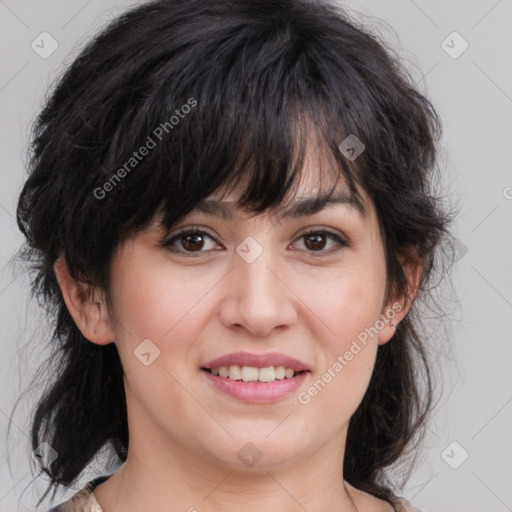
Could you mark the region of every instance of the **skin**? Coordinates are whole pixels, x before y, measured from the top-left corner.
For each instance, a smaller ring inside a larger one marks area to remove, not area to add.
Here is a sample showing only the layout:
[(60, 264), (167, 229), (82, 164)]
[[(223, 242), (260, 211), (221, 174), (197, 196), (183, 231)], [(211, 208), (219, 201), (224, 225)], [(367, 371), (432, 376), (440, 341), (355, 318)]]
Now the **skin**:
[[(374, 205), (368, 202), (370, 214), (366, 219), (343, 203), (328, 207), (311, 217), (281, 220), (267, 213), (250, 217), (238, 212), (240, 217), (230, 222), (201, 214), (190, 214), (173, 227), (172, 234), (195, 223), (213, 235), (191, 245), (194, 257), (188, 257), (179, 239), (175, 244), (176, 252), (158, 246), (165, 233), (153, 226), (127, 240), (116, 251), (111, 271), (111, 310), (101, 289), (93, 289), (91, 293), (70, 278), (62, 258), (54, 266), (67, 308), (85, 337), (96, 344), (115, 343), (124, 367), (130, 437), (128, 459), (107, 481), (96, 488), (95, 497), (105, 512), (165, 511), (170, 510), (209, 512), (298, 511), (381, 512), (394, 510), (389, 504), (344, 483), (342, 471), (348, 422), (364, 396), (372, 373), (378, 346), (391, 340), (395, 327), (410, 309), (411, 300), (397, 295), (387, 302), (384, 250)], [(217, 392), (199, 368), (212, 358), (242, 350), (258, 353), (279, 351), (307, 363), (312, 371), (298, 391), (273, 404), (244, 403)], [(353, 340), (397, 302), (401, 308), (352, 360), (307, 404), (298, 403), (297, 393), (308, 389), (350, 347)], [(297, 196), (316, 195), (319, 169), (308, 159)], [(308, 228), (327, 229), (349, 239), (351, 247), (343, 247), (328, 237), (310, 245), (302, 235)], [(263, 253), (249, 265), (234, 250), (249, 235), (263, 247)], [(143, 365), (133, 352), (148, 337), (161, 353), (149, 366)], [(236, 455), (250, 441), (261, 452), (261, 459), (250, 469)], [(411, 287), (410, 299), (416, 295), (420, 266), (403, 259)], [(314, 255), (338, 247), (339, 251), (323, 258)], [(221, 197), (224, 202), (235, 202), (236, 194)]]

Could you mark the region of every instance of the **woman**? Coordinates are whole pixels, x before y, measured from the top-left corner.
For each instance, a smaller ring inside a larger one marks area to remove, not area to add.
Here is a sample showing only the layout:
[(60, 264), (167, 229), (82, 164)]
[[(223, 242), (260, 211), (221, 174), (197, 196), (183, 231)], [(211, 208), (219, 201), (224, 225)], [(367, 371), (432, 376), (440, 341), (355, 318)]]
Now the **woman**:
[(413, 509), (395, 495), (388, 472), (418, 443), (432, 404), (432, 383), (416, 300), (429, 294), (428, 286), (452, 217), (440, 205), (432, 190), (441, 124), (430, 102), (418, 90), (384, 44), (355, 25), (341, 10), (324, 2), (300, 0), (157, 0), (138, 6), (115, 20), (82, 51), (57, 84), (35, 126), (30, 174), (19, 197), (18, 223), (28, 242), (23, 255), (35, 265), (34, 288), (56, 316), (52, 381), (37, 406), (32, 425), (32, 443), (52, 486), (70, 486), (105, 446), (121, 465), (91, 482), (52, 512), (87, 510), (115, 512), (178, 510), (316, 510), (372, 512)]

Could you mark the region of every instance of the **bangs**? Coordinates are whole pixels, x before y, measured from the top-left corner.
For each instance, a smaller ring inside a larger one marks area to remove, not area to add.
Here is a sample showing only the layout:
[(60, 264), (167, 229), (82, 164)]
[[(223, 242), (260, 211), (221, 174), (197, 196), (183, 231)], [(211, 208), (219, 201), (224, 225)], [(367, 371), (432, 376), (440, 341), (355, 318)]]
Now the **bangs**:
[[(128, 132), (113, 140), (132, 140), (131, 148), (154, 142), (154, 147), (129, 175), (102, 201), (106, 211), (110, 203), (117, 211), (130, 211), (115, 238), (121, 238), (156, 221), (168, 230), (205, 198), (216, 192), (240, 191), (236, 206), (244, 212), (257, 214), (267, 210), (280, 210), (296, 192), (306, 170), (314, 172), (314, 188), (320, 195), (331, 194), (342, 177), (357, 209), (366, 215), (365, 204), (358, 190), (363, 184), (360, 165), (364, 160), (364, 154), (355, 162), (345, 158), (338, 146), (349, 134), (357, 132), (359, 138), (366, 139), (360, 129), (350, 126), (350, 109), (346, 109), (344, 117), (340, 112), (341, 81), (330, 72), (321, 72), (317, 65), (319, 58), (304, 42), (290, 37), (277, 45), (272, 40), (272, 51), (268, 49), (270, 35), (259, 32), (249, 38), (247, 26), (243, 38), (235, 33), (228, 41), (220, 28), (207, 47), (204, 40), (188, 50), (188, 60), (194, 63), (194, 72), (182, 70), (188, 64), (176, 58), (166, 64), (165, 77), (173, 77), (173, 85), (168, 79), (152, 80), (150, 75), (139, 84), (144, 101), (135, 105), (135, 110), (129, 109)], [(130, 156), (119, 154), (114, 169)], [(154, 73), (161, 76), (164, 70), (156, 67)], [(151, 82), (153, 90), (148, 92)]]
[[(233, 144), (227, 165), (222, 165), (223, 160), (214, 153), (210, 155), (210, 160), (219, 162), (218, 166), (208, 164), (199, 170), (201, 177), (184, 179), (178, 186), (176, 195), (169, 193), (164, 196), (155, 211), (152, 221), (157, 226), (168, 230), (206, 198), (214, 194), (221, 201), (226, 195), (235, 194), (234, 206), (249, 216), (256, 215), (268, 210), (275, 215), (286, 209), (302, 183), (308, 197), (312, 196), (322, 201), (328, 200), (339, 188), (339, 181), (349, 184), (347, 194), (354, 205), (363, 215), (367, 214), (366, 206), (354, 182), (355, 169), (344, 162), (339, 163), (335, 158), (340, 152), (337, 147), (331, 148), (309, 121), (293, 126), (292, 122), (285, 125), (282, 130), (270, 130), (274, 138), (265, 137), (264, 133), (269, 133), (268, 126), (252, 127), (254, 131), (240, 136), (237, 147)], [(242, 134), (246, 126), (240, 126), (234, 133)], [(191, 166), (197, 165), (193, 160)]]

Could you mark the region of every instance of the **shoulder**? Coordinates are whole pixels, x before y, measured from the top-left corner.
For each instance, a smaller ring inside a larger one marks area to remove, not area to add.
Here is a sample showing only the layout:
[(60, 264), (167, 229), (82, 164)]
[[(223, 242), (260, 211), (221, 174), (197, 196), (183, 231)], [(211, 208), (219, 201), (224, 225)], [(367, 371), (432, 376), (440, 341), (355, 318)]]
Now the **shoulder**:
[(96, 500), (93, 491), (98, 485), (110, 477), (112, 475), (105, 475), (96, 478), (90, 481), (81, 489), (73, 495), (67, 500), (55, 506), (46, 512), (103, 512)]

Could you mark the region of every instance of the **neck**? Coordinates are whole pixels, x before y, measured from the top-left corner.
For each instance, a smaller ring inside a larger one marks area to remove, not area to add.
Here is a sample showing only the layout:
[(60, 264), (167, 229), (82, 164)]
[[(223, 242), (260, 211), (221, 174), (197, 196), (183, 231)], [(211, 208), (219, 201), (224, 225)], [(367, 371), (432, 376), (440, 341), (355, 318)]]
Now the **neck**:
[(342, 469), (344, 443), (340, 447), (340, 440), (345, 438), (346, 433), (338, 433), (315, 451), (285, 462), (273, 463), (263, 457), (254, 466), (241, 469), (239, 463), (230, 465), (224, 461), (199, 459), (196, 453), (188, 447), (170, 445), (168, 438), (165, 446), (158, 443), (157, 438), (146, 435), (139, 439), (135, 435), (130, 437), (130, 446), (127, 460), (107, 481), (99, 485), (93, 493), (104, 512), (114, 512), (119, 509), (128, 512), (144, 510), (152, 511), (177, 510), (192, 512), (239, 512), (241, 507), (246, 512), (266, 511), (271, 512), (314, 510), (329, 510), (333, 512), (354, 512), (358, 510), (352, 495), (352, 489), (344, 483)]

